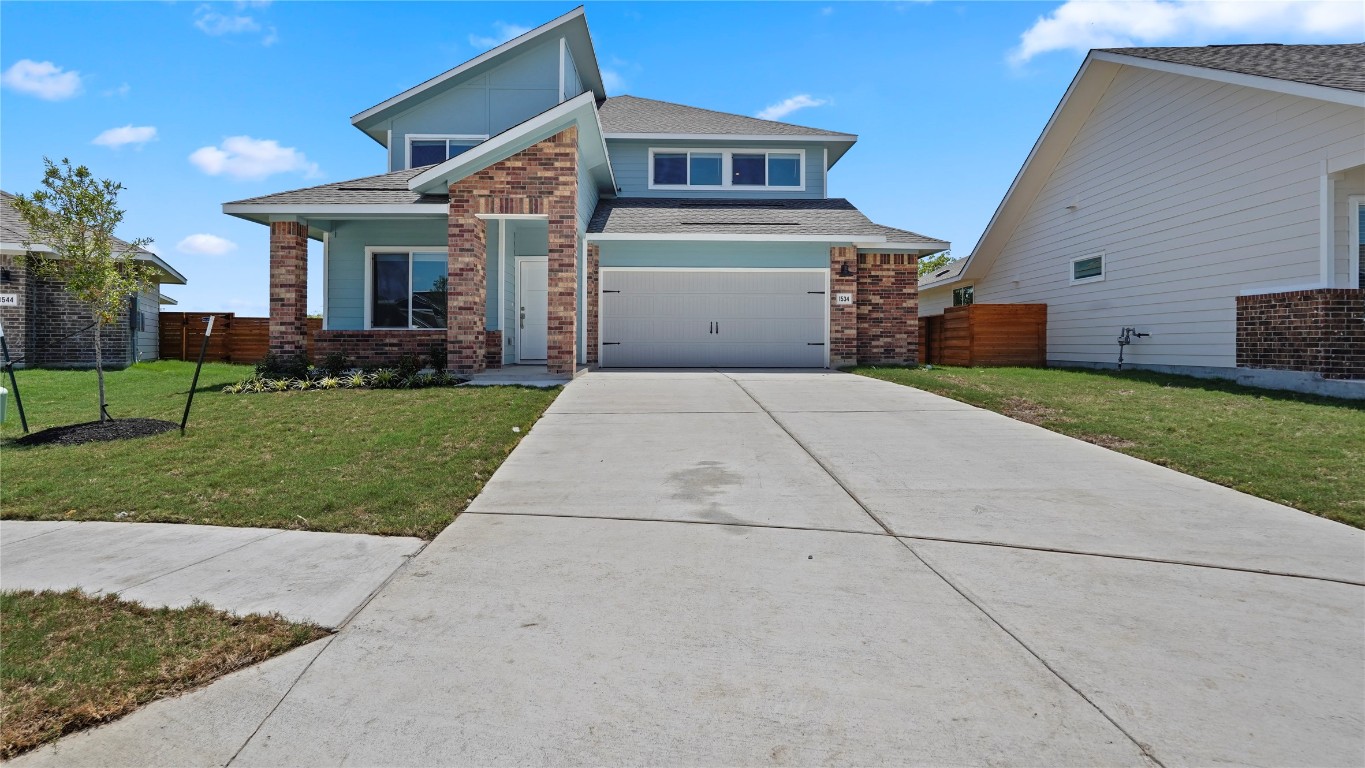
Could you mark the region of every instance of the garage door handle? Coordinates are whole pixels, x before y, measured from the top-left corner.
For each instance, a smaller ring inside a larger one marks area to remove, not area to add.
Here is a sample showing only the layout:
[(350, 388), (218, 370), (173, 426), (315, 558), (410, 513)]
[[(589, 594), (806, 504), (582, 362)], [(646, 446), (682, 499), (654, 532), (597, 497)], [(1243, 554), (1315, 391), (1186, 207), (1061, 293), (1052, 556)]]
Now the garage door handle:
[(716, 334), (719, 335), (720, 331), (720, 326), (718, 321), (715, 325), (716, 329)]

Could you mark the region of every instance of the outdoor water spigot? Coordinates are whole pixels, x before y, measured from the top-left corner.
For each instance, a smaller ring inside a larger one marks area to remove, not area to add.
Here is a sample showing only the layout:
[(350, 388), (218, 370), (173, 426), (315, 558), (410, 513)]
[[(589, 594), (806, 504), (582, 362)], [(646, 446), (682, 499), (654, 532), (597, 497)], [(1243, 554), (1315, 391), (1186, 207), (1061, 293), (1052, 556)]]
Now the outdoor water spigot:
[(1118, 370), (1123, 370), (1124, 354), (1124, 347), (1129, 344), (1133, 343), (1133, 340), (1148, 337), (1150, 333), (1141, 333), (1137, 331), (1135, 327), (1123, 327), (1117, 340), (1119, 347)]

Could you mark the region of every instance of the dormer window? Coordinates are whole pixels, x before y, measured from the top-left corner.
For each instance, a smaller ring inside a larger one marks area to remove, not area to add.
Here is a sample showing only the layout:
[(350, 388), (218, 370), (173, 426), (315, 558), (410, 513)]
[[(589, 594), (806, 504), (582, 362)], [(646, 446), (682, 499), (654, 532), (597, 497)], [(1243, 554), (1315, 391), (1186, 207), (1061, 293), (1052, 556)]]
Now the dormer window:
[(408, 167), (413, 168), (441, 163), (466, 151), (487, 139), (486, 135), (439, 135), (409, 134), (407, 138), (408, 148)]
[(689, 149), (650, 149), (649, 188), (656, 189), (720, 190), (725, 189), (746, 190), (803, 191), (805, 150), (775, 151)]

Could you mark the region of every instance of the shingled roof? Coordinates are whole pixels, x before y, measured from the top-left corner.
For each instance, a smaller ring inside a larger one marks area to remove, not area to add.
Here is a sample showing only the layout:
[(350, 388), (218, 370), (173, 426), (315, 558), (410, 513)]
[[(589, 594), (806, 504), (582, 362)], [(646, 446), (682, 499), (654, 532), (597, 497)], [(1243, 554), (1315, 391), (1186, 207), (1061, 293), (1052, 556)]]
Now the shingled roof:
[(624, 95), (610, 98), (599, 104), (599, 114), (604, 134), (632, 133), (653, 134), (709, 134), (831, 137), (856, 140), (856, 135), (698, 108), (669, 102)]
[[(21, 250), (24, 243), (32, 238), (32, 231), (19, 214), (13, 202), (16, 196), (8, 192), (0, 191), (0, 243), (4, 244), (5, 249), (15, 248)], [(133, 253), (138, 261), (150, 262), (162, 270), (166, 278), (160, 282), (185, 285), (185, 277), (154, 253), (142, 248), (134, 248), (127, 242), (114, 236), (112, 245), (120, 253)], [(32, 243), (35, 251), (44, 252), (48, 250), (45, 243)]]
[(1214, 45), (1199, 47), (1139, 47), (1100, 49), (1108, 53), (1276, 79), (1365, 93), (1365, 43), (1329, 45), (1284, 45), (1280, 44)]
[(408, 189), (408, 182), (414, 177), (434, 166), (428, 165), (378, 175), (270, 194), (231, 202), (226, 205), (252, 204), (388, 204), (445, 203), (447, 196), (431, 196), (418, 194)]
[(619, 198), (600, 201), (588, 226), (588, 233), (615, 234), (714, 234), (825, 235), (878, 238), (883, 237), (892, 242), (926, 242), (948, 246), (945, 242), (909, 231), (876, 224), (845, 199), (720, 200), (692, 198)]

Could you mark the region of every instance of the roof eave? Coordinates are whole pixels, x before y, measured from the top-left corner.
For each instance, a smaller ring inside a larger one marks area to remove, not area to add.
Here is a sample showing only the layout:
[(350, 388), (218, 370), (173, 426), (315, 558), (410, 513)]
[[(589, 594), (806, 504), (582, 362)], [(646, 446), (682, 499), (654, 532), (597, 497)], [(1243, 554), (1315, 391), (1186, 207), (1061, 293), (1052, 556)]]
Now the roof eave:
[[(184, 285), (188, 283), (185, 276), (172, 267), (164, 260), (152, 252), (140, 249), (133, 254), (137, 260), (150, 263), (160, 271), (165, 279), (159, 280), (160, 284), (171, 284)], [(0, 242), (0, 252), (6, 255), (45, 254), (55, 253), (50, 247), (42, 244), (33, 244), (25, 248), (23, 243)]]
[(1232, 71), (1121, 54), (1100, 50), (1090, 52), (1088, 59), (1199, 78), (1351, 106), (1365, 107), (1365, 93), (1339, 88), (1305, 83), (1297, 81), (1241, 73)]

